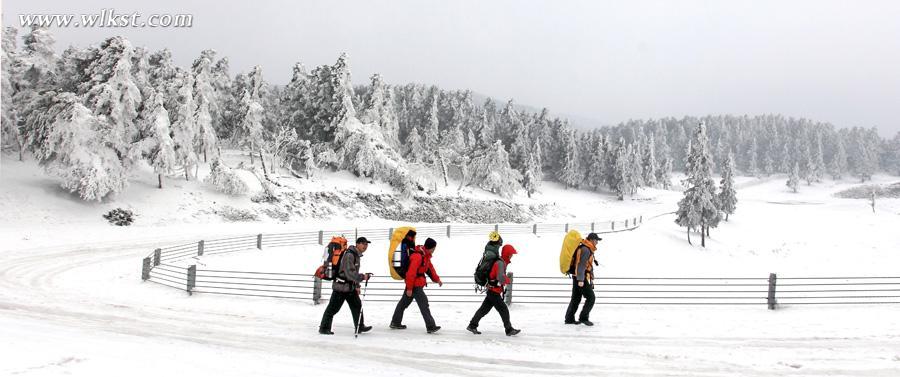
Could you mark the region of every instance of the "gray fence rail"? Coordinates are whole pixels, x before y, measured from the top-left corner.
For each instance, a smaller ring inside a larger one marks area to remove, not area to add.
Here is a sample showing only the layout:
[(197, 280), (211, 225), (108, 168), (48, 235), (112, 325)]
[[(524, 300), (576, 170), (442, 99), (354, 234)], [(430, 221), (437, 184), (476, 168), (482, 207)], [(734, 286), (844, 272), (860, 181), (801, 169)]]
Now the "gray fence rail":
[[(783, 305), (894, 304), (900, 304), (900, 277), (777, 277), (775, 273), (761, 277), (599, 277), (594, 280), (596, 304), (632, 305), (765, 305), (771, 310)], [(358, 229), (351, 229), (290, 233), (262, 234), (208, 240), (156, 249), (142, 261), (142, 279), (190, 293), (305, 300), (318, 304), (328, 300), (331, 292), (330, 282), (318, 280), (314, 275), (255, 271), (238, 271), (203, 269), (188, 260), (204, 256), (271, 247), (322, 245), (333, 235), (352, 237), (364, 236), (371, 239), (389, 239), (394, 228)], [(643, 224), (643, 216), (623, 220), (560, 224), (453, 224), (416, 227), (420, 236), (433, 238), (478, 235), (497, 230), (504, 234), (556, 234), (576, 229), (582, 232), (610, 233), (634, 230)], [(515, 276), (509, 273), (511, 280), (505, 295), (506, 303), (563, 305), (568, 303), (573, 283), (570, 278), (563, 276)], [(438, 288), (433, 284), (428, 288), (430, 301), (442, 303), (475, 303), (483, 300), (483, 295), (476, 291), (472, 276), (443, 276), (443, 287)], [(373, 277), (367, 285), (367, 301), (382, 302), (396, 302), (404, 292), (403, 282), (384, 277)]]

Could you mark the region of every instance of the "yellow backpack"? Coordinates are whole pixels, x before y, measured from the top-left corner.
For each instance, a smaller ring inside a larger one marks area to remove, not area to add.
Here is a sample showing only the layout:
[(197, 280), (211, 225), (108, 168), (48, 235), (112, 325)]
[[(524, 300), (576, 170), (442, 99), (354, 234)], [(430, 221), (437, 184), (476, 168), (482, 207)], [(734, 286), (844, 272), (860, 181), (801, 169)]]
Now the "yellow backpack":
[(410, 231), (415, 231), (415, 228), (411, 227), (401, 227), (394, 230), (391, 237), (388, 252), (388, 264), (391, 277), (395, 280), (402, 280), (406, 277), (400, 273), (406, 271), (397, 271), (405, 269), (404, 262), (408, 265), (408, 254), (402, 253), (400, 249), (401, 243), (409, 232)]
[(560, 272), (566, 275), (570, 274), (570, 269), (574, 254), (583, 239), (580, 233), (576, 230), (570, 230), (564, 238), (560, 252), (560, 257), (559, 261), (560, 265)]

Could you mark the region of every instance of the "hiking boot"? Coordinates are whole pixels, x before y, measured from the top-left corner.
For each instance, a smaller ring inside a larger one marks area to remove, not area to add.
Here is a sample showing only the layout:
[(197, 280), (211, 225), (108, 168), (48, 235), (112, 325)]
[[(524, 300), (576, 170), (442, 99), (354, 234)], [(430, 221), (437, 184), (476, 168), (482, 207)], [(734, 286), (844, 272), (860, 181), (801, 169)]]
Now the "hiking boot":
[(519, 329), (509, 328), (511, 329), (506, 329), (506, 335), (509, 336), (513, 336), (518, 334), (522, 331)]
[(466, 330), (476, 335), (478, 335), (483, 334), (479, 331), (478, 331), (477, 327), (471, 324), (467, 326)]
[(372, 326), (368, 326), (362, 325), (358, 328), (357, 334), (369, 332), (371, 329), (372, 331)]
[(326, 335), (332, 335), (334, 334), (330, 329), (320, 328), (319, 329), (319, 334)]
[(587, 326), (592, 326), (595, 324), (589, 320), (585, 319), (584, 319), (580, 321), (581, 323)]
[(569, 320), (565, 320), (564, 324), (568, 324), (577, 325), (582, 323), (579, 321)]
[(392, 329), (395, 329), (402, 330), (407, 328), (407, 326), (402, 324), (395, 324), (391, 323), (389, 327)]
[(438, 332), (441, 328), (441, 326), (434, 326), (434, 327), (427, 329), (427, 333), (430, 334), (432, 334)]

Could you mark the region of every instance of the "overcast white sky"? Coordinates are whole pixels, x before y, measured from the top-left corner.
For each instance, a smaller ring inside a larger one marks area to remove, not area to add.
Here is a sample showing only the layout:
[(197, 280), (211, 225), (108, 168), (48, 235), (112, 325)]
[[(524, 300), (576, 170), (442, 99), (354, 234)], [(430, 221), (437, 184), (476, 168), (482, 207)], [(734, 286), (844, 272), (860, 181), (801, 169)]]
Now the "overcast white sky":
[(110, 7), (121, 13), (193, 13), (195, 25), (189, 29), (80, 28), (54, 29), (60, 50), (71, 44), (86, 46), (113, 34), (125, 35), (136, 45), (157, 49), (169, 47), (180, 65), (187, 65), (204, 49), (211, 48), (230, 58), (233, 74), (260, 63), (269, 82), (282, 85), (289, 80), (293, 63), (300, 60), (309, 67), (333, 62), (343, 50), (349, 53), (355, 83), (365, 83), (373, 72), (381, 73), (389, 83), (433, 83), (448, 89), (467, 88), (494, 97), (597, 120), (600, 124), (613, 124), (630, 119), (686, 115), (779, 113), (831, 122), (841, 127), (877, 126), (886, 137), (900, 130), (900, 1), (380, 1), (211, 1), (157, 0), (152, 3), (130, 0), (107, 1), (97, 0), (5, 0), (2, 5), (4, 26), (18, 22), (18, 15), (28, 12), (90, 14)]

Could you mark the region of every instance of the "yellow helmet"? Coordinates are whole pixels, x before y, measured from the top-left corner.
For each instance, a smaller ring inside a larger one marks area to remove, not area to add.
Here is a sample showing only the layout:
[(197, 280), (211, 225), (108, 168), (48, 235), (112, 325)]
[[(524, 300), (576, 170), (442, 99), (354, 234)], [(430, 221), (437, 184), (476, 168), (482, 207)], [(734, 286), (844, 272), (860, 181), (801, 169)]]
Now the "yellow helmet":
[(489, 235), (489, 240), (495, 242), (500, 240), (501, 238), (500, 234), (496, 231), (492, 231)]

